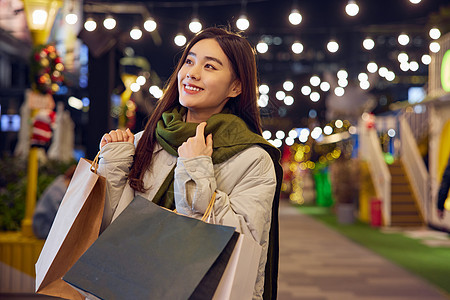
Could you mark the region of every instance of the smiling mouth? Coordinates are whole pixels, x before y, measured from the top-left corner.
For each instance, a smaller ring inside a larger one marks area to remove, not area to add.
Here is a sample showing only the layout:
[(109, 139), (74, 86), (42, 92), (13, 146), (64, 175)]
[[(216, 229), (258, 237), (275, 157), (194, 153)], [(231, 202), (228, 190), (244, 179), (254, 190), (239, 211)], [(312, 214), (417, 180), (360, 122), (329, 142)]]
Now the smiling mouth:
[(198, 92), (203, 90), (203, 89), (196, 87), (188, 85), (184, 85), (184, 88), (187, 90), (192, 91), (196, 91)]

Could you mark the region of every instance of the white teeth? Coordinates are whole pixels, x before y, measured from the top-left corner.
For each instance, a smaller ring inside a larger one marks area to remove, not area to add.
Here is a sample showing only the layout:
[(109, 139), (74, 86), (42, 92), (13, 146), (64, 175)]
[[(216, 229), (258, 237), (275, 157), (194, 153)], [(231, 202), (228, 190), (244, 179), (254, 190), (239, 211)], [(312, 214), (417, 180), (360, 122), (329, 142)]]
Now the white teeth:
[(196, 91), (201, 91), (202, 89), (195, 87), (187, 85), (185, 85), (185, 88), (189, 90)]

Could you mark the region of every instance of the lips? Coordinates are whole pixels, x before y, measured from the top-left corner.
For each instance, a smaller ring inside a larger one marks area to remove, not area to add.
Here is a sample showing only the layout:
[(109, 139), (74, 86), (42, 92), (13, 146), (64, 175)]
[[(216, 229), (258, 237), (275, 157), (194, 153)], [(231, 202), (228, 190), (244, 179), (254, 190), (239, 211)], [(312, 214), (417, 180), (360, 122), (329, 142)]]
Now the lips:
[(184, 91), (187, 93), (191, 94), (201, 92), (203, 89), (199, 87), (193, 85), (185, 84), (184, 85)]

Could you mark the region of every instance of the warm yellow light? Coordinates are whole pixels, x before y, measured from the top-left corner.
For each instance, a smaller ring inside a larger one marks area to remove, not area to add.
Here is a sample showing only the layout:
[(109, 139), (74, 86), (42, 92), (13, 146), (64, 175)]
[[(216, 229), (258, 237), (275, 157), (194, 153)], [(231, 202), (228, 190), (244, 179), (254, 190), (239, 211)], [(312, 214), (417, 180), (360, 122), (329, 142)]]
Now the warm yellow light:
[(32, 12), (32, 21), (36, 28), (40, 28), (44, 26), (47, 20), (48, 14), (45, 10), (41, 9), (37, 9)]

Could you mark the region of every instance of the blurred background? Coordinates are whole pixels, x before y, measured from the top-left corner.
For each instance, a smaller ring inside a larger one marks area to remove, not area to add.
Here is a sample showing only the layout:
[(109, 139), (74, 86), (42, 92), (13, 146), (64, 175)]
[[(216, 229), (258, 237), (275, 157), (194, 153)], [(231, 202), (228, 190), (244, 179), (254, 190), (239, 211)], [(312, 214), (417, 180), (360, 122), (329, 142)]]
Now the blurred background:
[[(93, 159), (98, 151), (98, 143), (103, 134), (115, 128), (129, 128), (135, 133), (140, 132), (163, 92), (164, 84), (173, 71), (187, 41), (203, 28), (218, 26), (242, 33), (255, 48), (259, 80), (259, 104), (263, 125), (263, 136), (283, 153), (282, 163), (284, 170), (283, 201), (307, 214), (310, 207), (324, 208), (323, 213), (332, 215), (338, 224), (364, 224), (372, 228), (420, 228), (444, 233), (450, 230), (449, 211), (441, 219), (437, 213), (438, 192), (450, 152), (450, 4), (444, 0), (387, 0), (369, 1), (347, 0), (299, 1), (246, 0), (156, 1), (0, 0), (0, 241), (0, 260), (6, 275), (13, 269), (33, 278), (33, 265), (46, 237), (36, 238), (36, 232), (32, 227), (36, 204), (50, 185), (82, 157)], [(31, 247), (23, 264), (10, 253), (20, 241)], [(16, 289), (12, 279), (6, 282), (3, 275), (0, 293)], [(450, 209), (450, 201), (445, 201), (445, 210)]]

